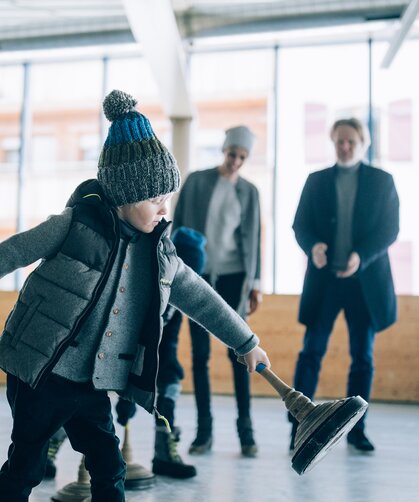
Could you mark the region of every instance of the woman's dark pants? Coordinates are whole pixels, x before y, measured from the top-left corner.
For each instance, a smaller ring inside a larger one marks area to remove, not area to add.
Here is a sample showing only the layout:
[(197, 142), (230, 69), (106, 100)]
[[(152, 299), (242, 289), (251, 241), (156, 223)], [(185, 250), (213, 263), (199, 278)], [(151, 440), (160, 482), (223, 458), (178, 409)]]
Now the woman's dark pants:
[[(210, 334), (191, 320), (190, 325), (192, 348), (193, 377), (195, 397), (198, 415), (198, 423), (203, 422), (211, 417), (211, 395), (208, 364), (210, 357)], [(228, 349), (228, 355), (231, 361), (233, 372), (236, 399), (238, 411), (238, 416), (240, 419), (250, 417), (250, 390), (249, 375), (246, 366), (237, 361), (237, 357), (232, 349)], [(216, 280), (215, 289), (226, 302), (235, 310), (238, 308), (241, 298), (243, 282), (245, 277), (244, 273), (222, 275)], [(208, 276), (203, 276), (204, 280), (209, 280)]]

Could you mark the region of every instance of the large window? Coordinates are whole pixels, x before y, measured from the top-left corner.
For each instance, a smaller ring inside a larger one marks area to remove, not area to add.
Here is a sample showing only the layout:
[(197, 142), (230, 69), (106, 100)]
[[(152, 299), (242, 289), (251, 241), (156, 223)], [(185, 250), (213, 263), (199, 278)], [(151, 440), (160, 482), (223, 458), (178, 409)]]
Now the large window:
[(273, 143), (271, 122), (272, 118), (272, 105), (274, 54), (271, 50), (254, 50), (249, 51), (194, 54), (191, 60), (191, 88), (197, 112), (193, 140), (194, 149), (193, 153), (192, 170), (218, 166), (223, 158), (221, 149), (224, 138), (224, 131), (230, 127), (240, 125), (247, 125), (256, 133), (256, 140), (253, 152), (242, 168), (241, 174), (259, 188), (262, 212), (262, 278), (265, 290), (270, 290), (272, 286), (272, 194), (273, 164), (268, 152), (272, 151)]
[(294, 216), (302, 189), (307, 177), (310, 172), (332, 165), (334, 161), (334, 152), (329, 136), (329, 128), (335, 119), (354, 115), (366, 121), (368, 108), (368, 48), (365, 44), (282, 49), (279, 53), (279, 86), (278, 115), (279, 119), (278, 150), (278, 183), (276, 189), (277, 211), (277, 293), (301, 293), (306, 262), (306, 257), (296, 243), (292, 227)]
[(74, 187), (82, 180), (95, 176), (96, 172), (98, 150), (92, 152), (93, 145), (99, 146), (99, 142), (93, 139), (99, 137), (99, 123), (103, 67), (100, 58), (96, 60), (35, 64), (31, 65), (29, 100), (30, 104), (32, 133), (30, 139), (24, 198), (25, 202), (25, 227), (31, 227), (43, 220), (51, 213), (61, 212)]
[[(17, 199), (18, 187), (17, 178), (20, 143), (20, 125), (19, 121), (23, 90), (23, 66), (0, 66), (0, 181), (0, 242), (15, 232), (18, 210)], [(1, 280), (1, 289), (13, 289), (14, 285), (13, 277), (9, 276)]]
[(419, 40), (406, 41), (389, 69), (382, 69), (380, 65), (388, 47), (386, 43), (374, 44), (373, 57), (373, 103), (375, 119), (375, 129), (374, 133), (376, 148), (375, 155), (377, 164), (393, 174), (398, 191), (400, 200), (400, 232), (398, 240), (392, 247), (390, 252), (397, 292), (403, 294), (419, 294), (419, 236), (417, 218), (419, 211), (419, 200), (416, 189), (419, 185), (419, 146), (416, 138), (419, 133), (418, 123), (419, 119), (419, 76), (412, 69), (412, 63), (417, 56), (419, 49)]
[[(415, 219), (419, 211), (419, 200), (414, 191), (419, 179), (418, 163), (419, 147), (415, 141), (419, 109), (419, 78), (411, 70), (419, 45), (419, 40), (406, 41), (389, 71), (379, 68), (388, 44), (374, 42), (370, 52), (368, 42), (288, 47), (199, 52), (196, 48), (190, 54), (190, 87), (196, 111), (192, 131), (192, 170), (216, 166), (222, 159), (221, 147), (225, 129), (240, 124), (246, 124), (255, 131), (257, 138), (254, 150), (242, 170), (242, 175), (257, 185), (261, 197), (262, 219), (262, 284), (265, 292), (296, 294), (301, 292), (306, 258), (296, 243), (292, 228), (293, 218), (304, 183), (309, 173), (334, 163), (334, 153), (329, 137), (329, 128), (335, 119), (354, 115), (372, 125), (373, 143), (371, 152), (374, 163), (394, 174), (401, 201), (401, 228), (399, 240), (390, 249), (397, 293), (402, 294), (419, 294), (419, 236)], [(171, 124), (162, 107), (162, 101), (147, 61), (132, 51), (122, 56), (94, 56), (87, 60), (27, 64), (29, 126), (20, 216), (25, 228), (33, 226), (52, 213), (61, 211), (68, 197), (79, 182), (96, 175), (97, 161), (109, 125), (101, 111), (102, 94), (117, 87), (138, 97), (138, 108), (149, 118), (159, 138), (171, 148)], [(20, 115), (23, 97), (24, 66), (0, 65), (0, 240), (16, 231), (17, 207), (17, 184), (21, 142)], [(0, 288), (13, 288), (13, 282), (2, 280)], [(372, 83), (372, 103), (368, 94)]]
[(109, 60), (107, 91), (114, 89), (119, 89), (129, 93), (138, 100), (137, 109), (148, 117), (156, 134), (166, 145), (170, 146), (171, 134), (171, 128), (169, 120), (163, 111), (159, 94), (150, 66), (146, 59), (142, 57), (132, 57), (128, 58)]

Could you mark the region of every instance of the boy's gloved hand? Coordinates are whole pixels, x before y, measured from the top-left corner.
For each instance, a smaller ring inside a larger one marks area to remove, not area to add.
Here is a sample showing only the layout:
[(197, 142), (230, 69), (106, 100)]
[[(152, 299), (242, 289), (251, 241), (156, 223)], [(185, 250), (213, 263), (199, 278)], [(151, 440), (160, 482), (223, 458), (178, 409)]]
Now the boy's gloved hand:
[(271, 365), (268, 357), (265, 351), (260, 347), (256, 346), (253, 350), (243, 356), (241, 356), (237, 359), (242, 363), (247, 365), (248, 370), (250, 373), (254, 372), (258, 363), (263, 363), (266, 367), (270, 368)]
[(117, 421), (120, 425), (125, 426), (130, 418), (134, 416), (136, 412), (136, 404), (121, 398), (120, 397), (115, 407), (117, 414)]

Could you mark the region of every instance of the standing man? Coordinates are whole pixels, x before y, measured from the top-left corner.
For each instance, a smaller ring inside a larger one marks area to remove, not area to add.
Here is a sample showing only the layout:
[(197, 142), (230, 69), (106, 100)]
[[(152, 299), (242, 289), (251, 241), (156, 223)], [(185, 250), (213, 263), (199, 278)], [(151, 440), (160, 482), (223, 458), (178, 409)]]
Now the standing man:
[[(305, 184), (297, 210), (293, 226), (298, 243), (309, 259), (300, 304), (299, 321), (307, 327), (302, 349), (297, 362), (294, 383), (296, 389), (313, 398), (316, 390), (322, 359), (326, 352), (329, 338), (339, 311), (343, 308), (349, 334), (349, 347), (352, 360), (348, 376), (347, 395), (359, 395), (368, 402), (373, 380), (373, 350), (375, 334), (393, 324), (396, 319), (396, 301), (387, 248), (396, 240), (399, 229), (399, 202), (392, 176), (384, 171), (365, 164), (362, 159), (368, 145), (362, 125), (358, 119), (352, 118), (336, 121), (330, 130), (336, 153), (336, 164), (332, 167), (310, 174)], [(347, 436), (348, 443), (360, 451), (371, 451), (375, 448), (364, 433), (365, 425), (365, 415)], [(295, 421), (292, 428), (290, 449), (294, 448), (296, 425)]]
[[(217, 167), (191, 173), (187, 179), (180, 193), (174, 216), (173, 229), (183, 226), (192, 228), (204, 234), (207, 239), (207, 260), (203, 276), (227, 302), (233, 308), (244, 318), (256, 310), (262, 299), (260, 291), (260, 214), (258, 190), (254, 185), (239, 176), (239, 171), (251, 152), (255, 136), (247, 126), (238, 126), (227, 130), (222, 150), (224, 154), (224, 162)], [(210, 355), (210, 343), (209, 334), (196, 324), (191, 322), (190, 327), (192, 346), (193, 376), (198, 421), (197, 434), (188, 452), (201, 455), (212, 448), (212, 419), (208, 363)], [(250, 414), (250, 393), (249, 376), (245, 366), (239, 363), (233, 351), (227, 350), (233, 368), (235, 391), (238, 410), (237, 429), (240, 441), (242, 455), (253, 458), (257, 453)]]

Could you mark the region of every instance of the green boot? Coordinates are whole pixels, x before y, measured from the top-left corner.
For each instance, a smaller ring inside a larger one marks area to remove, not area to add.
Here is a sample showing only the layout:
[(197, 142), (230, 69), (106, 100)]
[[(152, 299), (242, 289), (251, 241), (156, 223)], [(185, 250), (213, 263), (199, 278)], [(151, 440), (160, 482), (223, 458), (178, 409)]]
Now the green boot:
[(172, 433), (169, 432), (166, 427), (160, 427), (156, 427), (154, 457), (152, 463), (152, 470), (154, 474), (163, 475), (175, 478), (184, 479), (193, 477), (197, 474), (195, 467), (192, 465), (185, 464), (180, 456), (177, 452), (177, 446), (176, 441)]

